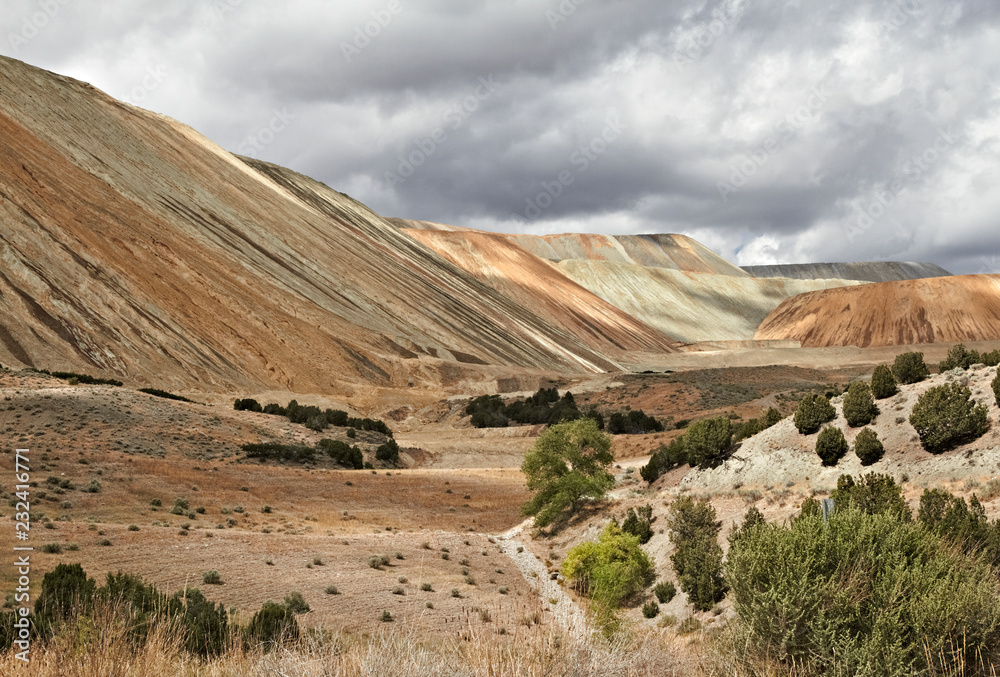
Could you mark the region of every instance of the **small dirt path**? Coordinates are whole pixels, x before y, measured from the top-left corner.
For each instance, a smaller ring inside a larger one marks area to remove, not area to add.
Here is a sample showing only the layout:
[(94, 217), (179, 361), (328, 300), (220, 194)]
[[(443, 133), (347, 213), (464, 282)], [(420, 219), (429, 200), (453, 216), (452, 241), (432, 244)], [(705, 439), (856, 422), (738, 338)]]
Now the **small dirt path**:
[(535, 557), (528, 545), (518, 538), (525, 530), (531, 528), (532, 520), (528, 519), (521, 524), (495, 537), (500, 548), (516, 565), (526, 580), (538, 593), (543, 605), (553, 614), (554, 621), (577, 640), (586, 641), (589, 637), (591, 631), (585, 612), (576, 605), (570, 595), (556, 581), (550, 579), (550, 575), (544, 563)]

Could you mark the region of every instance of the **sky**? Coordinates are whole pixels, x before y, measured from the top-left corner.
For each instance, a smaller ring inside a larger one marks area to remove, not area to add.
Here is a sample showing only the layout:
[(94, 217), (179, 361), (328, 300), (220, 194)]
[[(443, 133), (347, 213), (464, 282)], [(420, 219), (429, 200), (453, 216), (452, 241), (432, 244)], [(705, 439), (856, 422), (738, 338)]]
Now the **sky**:
[(113, 96), (178, 119), (230, 151), (288, 166), (364, 202), (381, 214), (505, 232), (684, 233), (739, 264), (890, 260), (934, 262), (955, 273), (1000, 273), (1000, 4), (993, 0), (843, 0), (831, 3), (796, 0), (380, 0), (370, 1), (265, 0), (7, 0), (0, 9), (0, 53), (86, 81)]

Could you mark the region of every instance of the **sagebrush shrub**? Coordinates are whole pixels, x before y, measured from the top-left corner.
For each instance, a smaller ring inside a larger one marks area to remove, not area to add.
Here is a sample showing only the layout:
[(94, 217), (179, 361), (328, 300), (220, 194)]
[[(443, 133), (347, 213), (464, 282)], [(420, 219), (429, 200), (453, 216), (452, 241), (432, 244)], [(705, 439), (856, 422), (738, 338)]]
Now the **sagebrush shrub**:
[(659, 606), (656, 601), (651, 600), (643, 605), (642, 609), (642, 613), (645, 618), (650, 619), (654, 618), (658, 615), (660, 610)]
[[(831, 494), (837, 511), (844, 511), (854, 509), (866, 514), (890, 514), (903, 521), (910, 521), (911, 514), (902, 493), (902, 488), (890, 475), (871, 472), (860, 476), (856, 482), (852, 476), (844, 474), (838, 478), (837, 487)], [(817, 514), (822, 514), (817, 510)]]
[(982, 674), (978, 667), (1000, 661), (1000, 581), (991, 567), (978, 556), (964, 554), (918, 523), (902, 521), (890, 514), (866, 515), (855, 510), (838, 510), (826, 525), (819, 516), (800, 517), (787, 526), (773, 523), (749, 532), (730, 546), (725, 573), (748, 646), (763, 655), (780, 656), (806, 674), (859, 674), (857, 666), (866, 666), (864, 674), (898, 676), (917, 674), (946, 674), (956, 665), (965, 665), (974, 674)]
[(916, 430), (925, 449), (933, 454), (942, 453), (962, 444), (978, 439), (989, 430), (988, 412), (987, 407), (974, 403), (970, 389), (957, 383), (951, 383), (931, 388), (920, 396), (909, 418), (910, 422)]
[(247, 642), (251, 647), (262, 646), (266, 649), (272, 649), (285, 642), (298, 639), (300, 631), (294, 613), (285, 605), (272, 601), (266, 601), (262, 607), (252, 618), (244, 633)]

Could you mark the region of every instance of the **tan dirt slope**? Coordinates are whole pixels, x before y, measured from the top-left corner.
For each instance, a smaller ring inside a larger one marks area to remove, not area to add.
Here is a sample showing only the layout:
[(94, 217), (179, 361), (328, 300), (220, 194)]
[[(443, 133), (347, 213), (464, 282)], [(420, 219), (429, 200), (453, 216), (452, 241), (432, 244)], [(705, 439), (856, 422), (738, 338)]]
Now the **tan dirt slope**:
[[(786, 298), (808, 291), (861, 283), (853, 280), (825, 279), (754, 278), (694, 240), (681, 235), (644, 235), (616, 236), (576, 234), (545, 236), (496, 234), (433, 223), (393, 219), (405, 232), (504, 294), (531, 305), (541, 302), (548, 314), (552, 312), (543, 293), (553, 289), (557, 308), (563, 304), (572, 305), (572, 330), (579, 331), (579, 321), (593, 326), (593, 316), (625, 328), (620, 318), (626, 317), (646, 328), (651, 327), (680, 342), (729, 341), (750, 341), (761, 321)], [(620, 311), (608, 316), (609, 305)]]
[(503, 235), (468, 230), (453, 232), (409, 229), (404, 232), (506, 296), (535, 309), (544, 317), (577, 336), (587, 336), (589, 341), (603, 345), (603, 350), (610, 353), (629, 345), (643, 344), (651, 350), (673, 348), (666, 344), (662, 333), (646, 325), (598, 297), (569, 278), (554, 264), (528, 252)]
[(631, 330), (610, 339), (591, 329), (578, 335), (470, 276), (351, 198), (287, 169), (235, 157), (180, 123), (117, 101), (85, 84), (0, 57), (0, 221), (0, 362), (86, 372), (171, 388), (208, 391), (268, 389), (329, 394), (345, 383), (404, 387), (413, 382), (439, 382), (457, 369), (473, 373), (483, 364), (585, 373), (620, 368), (611, 352), (672, 350), (670, 342), (648, 329), (633, 339)]
[(1000, 275), (969, 275), (882, 283), (806, 293), (786, 300), (763, 321), (755, 336), (759, 340), (798, 340), (806, 347), (855, 346), (863, 347), (945, 342), (982, 341), (1000, 338)]

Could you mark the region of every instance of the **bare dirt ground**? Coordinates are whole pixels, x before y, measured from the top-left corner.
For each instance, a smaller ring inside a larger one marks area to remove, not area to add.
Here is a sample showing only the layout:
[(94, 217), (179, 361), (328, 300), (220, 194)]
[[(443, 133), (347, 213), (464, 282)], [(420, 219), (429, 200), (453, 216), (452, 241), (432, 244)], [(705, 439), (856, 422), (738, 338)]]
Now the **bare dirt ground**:
[[(361, 444), (369, 460), (381, 436), (360, 431), (354, 440), (335, 427), (319, 434), (275, 416), (234, 411), (227, 398), (206, 398), (207, 404), (176, 403), (124, 388), (68, 385), (65, 381), (21, 373), (0, 373), (0, 427), (7, 439), (0, 460), (4, 468), (13, 468), (13, 447), (31, 449), (33, 594), (44, 574), (60, 562), (79, 562), (97, 580), (112, 571), (136, 572), (168, 593), (197, 586), (211, 598), (236, 609), (243, 622), (265, 601), (300, 591), (312, 608), (302, 623), (366, 634), (383, 628), (382, 611), (389, 611), (398, 626), (427, 637), (460, 638), (481, 632), (516, 637), (525, 633), (568, 632), (580, 637), (585, 603), (554, 578), (567, 551), (581, 541), (596, 538), (611, 517), (622, 520), (628, 507), (653, 505), (655, 535), (647, 546), (660, 580), (674, 580), (664, 517), (672, 500), (685, 491), (712, 498), (726, 535), (753, 504), (771, 521), (789, 519), (808, 495), (827, 495), (840, 473), (862, 471), (851, 455), (835, 469), (822, 469), (812, 449), (816, 437), (799, 436), (788, 419), (748, 442), (721, 468), (704, 473), (679, 468), (650, 487), (637, 474), (651, 452), (683, 430), (615, 438), (617, 483), (607, 500), (540, 534), (521, 521), (520, 506), (529, 497), (518, 465), (544, 428), (536, 425), (480, 430), (470, 427), (463, 395), (392, 400), (386, 413), (408, 467), (357, 471), (326, 466), (285, 466), (247, 460), (239, 445), (264, 440), (312, 445), (324, 437)], [(684, 368), (653, 374), (613, 374), (568, 380), (528, 380), (523, 385), (554, 385), (573, 391), (581, 408), (598, 407), (606, 414), (638, 408), (668, 423), (717, 415), (751, 418), (772, 405), (789, 415), (800, 397), (811, 392), (841, 392), (847, 383), (895, 356), (878, 354), (878, 359), (840, 367), (790, 365)], [(977, 398), (988, 404), (994, 428), (981, 442), (935, 458), (920, 449), (907, 425), (898, 422), (927, 387), (950, 376), (905, 388), (898, 397), (884, 401), (876, 427), (888, 450), (886, 459), (869, 469), (896, 476), (914, 508), (924, 487), (943, 487), (966, 497), (982, 489), (1000, 470), (1000, 415), (988, 386), (995, 369), (982, 369), (967, 376)], [(659, 620), (643, 619), (638, 598), (623, 614), (637, 629), (658, 632), (668, 618), (681, 620), (692, 614), (682, 594), (663, 607)], [(724, 621), (733, 613), (725, 602), (713, 612), (693, 614), (707, 627)], [(13, 589), (12, 568), (0, 566), (0, 594)], [(984, 503), (990, 516), (1000, 515), (1000, 498), (990, 495)], [(0, 549), (13, 547), (13, 529), (0, 530)], [(219, 570), (222, 585), (203, 584), (204, 571)], [(367, 560), (384, 553), (390, 565), (373, 570)], [(189, 514), (170, 514), (177, 498), (187, 500)], [(14, 507), (0, 504), (0, 519), (11, 520)], [(41, 552), (48, 543), (59, 545), (61, 553)], [(93, 481), (101, 483), (97, 493), (82, 491)], [(264, 400), (286, 402), (279, 392)]]

